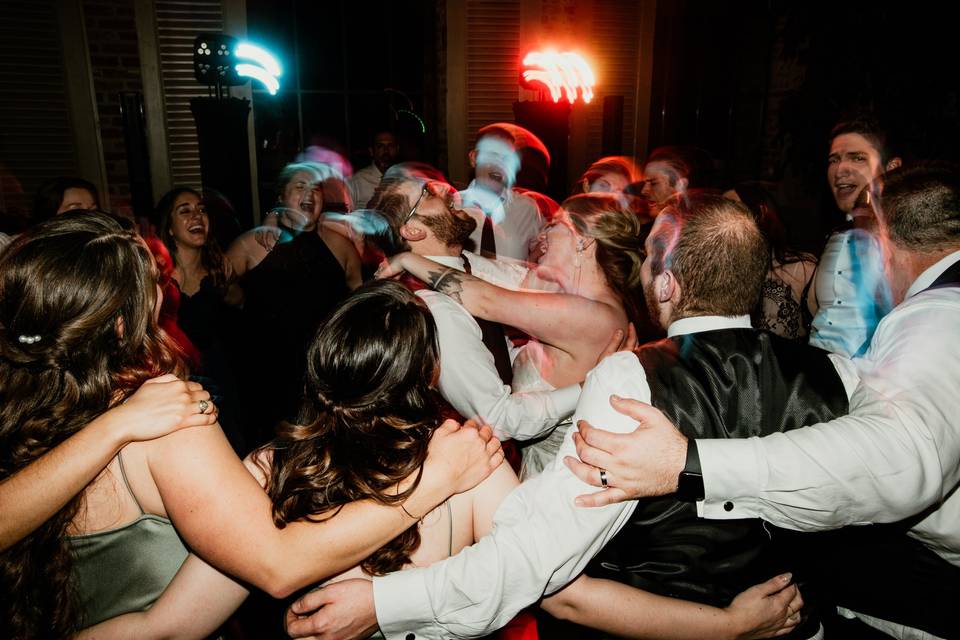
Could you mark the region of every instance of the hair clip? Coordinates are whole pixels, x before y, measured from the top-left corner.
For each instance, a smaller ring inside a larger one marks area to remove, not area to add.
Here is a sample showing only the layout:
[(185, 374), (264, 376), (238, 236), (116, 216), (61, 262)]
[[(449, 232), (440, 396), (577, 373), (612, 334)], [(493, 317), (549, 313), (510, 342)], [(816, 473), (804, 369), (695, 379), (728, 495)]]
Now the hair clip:
[(33, 344), (38, 342), (42, 339), (40, 335), (20, 335), (17, 340), (22, 344)]

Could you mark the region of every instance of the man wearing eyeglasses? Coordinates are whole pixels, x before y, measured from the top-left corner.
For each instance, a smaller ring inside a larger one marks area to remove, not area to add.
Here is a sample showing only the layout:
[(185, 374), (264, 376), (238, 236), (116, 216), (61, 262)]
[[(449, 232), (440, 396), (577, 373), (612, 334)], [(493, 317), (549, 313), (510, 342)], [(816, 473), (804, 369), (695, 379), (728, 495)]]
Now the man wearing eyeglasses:
[[(440, 346), (441, 368), (439, 387), (442, 395), (463, 417), (479, 419), (492, 425), (502, 439), (528, 439), (536, 437), (573, 413), (581, 388), (576, 384), (550, 392), (515, 393), (511, 387), (513, 348), (499, 324), (475, 318), (460, 304), (445, 294), (424, 289), (416, 292), (427, 303), (436, 322)], [(390, 221), (400, 251), (407, 250), (458, 270), (465, 271), (501, 286), (517, 289), (529, 274), (525, 265), (487, 259), (463, 249), (477, 225), (474, 215), (461, 208), (460, 195), (447, 184), (439, 182), (424, 182), (415, 177), (399, 178), (379, 200), (378, 207)]]

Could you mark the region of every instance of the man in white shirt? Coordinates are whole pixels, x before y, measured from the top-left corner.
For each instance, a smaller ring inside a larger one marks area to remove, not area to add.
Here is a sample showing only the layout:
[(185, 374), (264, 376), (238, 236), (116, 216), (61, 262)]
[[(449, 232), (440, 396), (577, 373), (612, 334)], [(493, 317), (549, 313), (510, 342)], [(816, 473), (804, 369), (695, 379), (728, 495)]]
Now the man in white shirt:
[(879, 243), (876, 234), (876, 221), (874, 215), (857, 215), (870, 209), (855, 207), (863, 191), (876, 191), (883, 174), (901, 165), (901, 159), (888, 151), (887, 135), (873, 119), (858, 118), (837, 124), (831, 131), (827, 170), (828, 182), (838, 208), (845, 214), (852, 227), (831, 234), (824, 249), (815, 275), (814, 290), (819, 308), (812, 322), (809, 344), (849, 357), (864, 354), (879, 321), (892, 307), (883, 272)]
[[(490, 335), (492, 328), (472, 317), (463, 306), (444, 294), (423, 289), (416, 292), (427, 304), (437, 325), (441, 358), (440, 393), (462, 416), (481, 420), (492, 425), (501, 438), (525, 440), (537, 437), (573, 413), (580, 393), (580, 386), (576, 384), (550, 392), (514, 393), (509, 385), (512, 345), (502, 333)], [(454, 207), (451, 199), (456, 195), (441, 183), (424, 183), (420, 180), (399, 178), (384, 194), (380, 206), (408, 250), (459, 270), (470, 268), (475, 275), (500, 286), (516, 289), (527, 274), (527, 266), (516, 263), (489, 260), (461, 249), (476, 224), (465, 212)], [(485, 344), (498, 339), (499, 343)]]
[(475, 178), (461, 195), (464, 206), (477, 222), (477, 227), (471, 235), (477, 253), (490, 258), (509, 258), (526, 261), (531, 243), (537, 236), (544, 220), (536, 201), (530, 196), (513, 190), (517, 173), (520, 169), (520, 158), (513, 135), (508, 129), (497, 125), (489, 125), (480, 129), (476, 145), (469, 155), (471, 165), (475, 171)]
[[(893, 559), (875, 558), (875, 575), (858, 575), (859, 590), (895, 595), (896, 601), (917, 603), (913, 610), (897, 611), (889, 600), (880, 612), (857, 610), (945, 637), (957, 637), (960, 631), (954, 609), (960, 587), (960, 428), (956, 425), (960, 406), (960, 343), (956, 333), (960, 323), (960, 179), (955, 168), (924, 166), (887, 174), (880, 206), (880, 237), (895, 309), (881, 321), (865, 355), (854, 360), (861, 381), (850, 399), (850, 414), (830, 422), (764, 438), (687, 441), (656, 409), (627, 401), (616, 406), (642, 424), (626, 437), (613, 435), (582, 425), (578, 451), (583, 462), (604, 468), (609, 489), (580, 499), (584, 505), (606, 505), (617, 500), (672, 493), (691, 456), (699, 459), (704, 495), (699, 507), (704, 518), (758, 517), (783, 527), (806, 531), (832, 529), (852, 524), (891, 523), (914, 517), (909, 534), (942, 559), (911, 549), (931, 571), (919, 577), (903, 566), (905, 574), (893, 575)], [(600, 487), (599, 469), (571, 460), (577, 475)], [(871, 623), (899, 634), (901, 630), (872, 619)]]
[[(360, 580), (340, 582), (308, 595), (293, 608), (299, 614), (308, 614), (320, 604), (324, 608), (308, 618), (292, 621), (287, 630), (295, 635), (336, 631), (336, 637), (349, 637), (377, 622), (387, 639), (482, 637), (507, 623), (518, 611), (568, 583), (581, 572), (593, 556), (606, 546), (635, 512), (636, 503), (616, 503), (598, 510), (576, 508), (573, 499), (589, 486), (578, 479), (561, 463), (565, 455), (572, 455), (576, 447), (569, 433), (554, 464), (510, 493), (496, 512), (493, 532), (455, 556), (433, 565), (374, 578), (373, 584)], [(713, 333), (762, 335), (750, 330), (748, 312), (766, 274), (769, 253), (749, 213), (738, 204), (717, 197), (721, 218), (733, 217), (733, 224), (700, 229), (699, 243), (715, 249), (730, 245), (721, 268), (704, 250), (687, 250), (685, 263), (698, 272), (716, 274), (717, 278), (701, 278), (700, 291), (712, 291), (721, 280), (725, 285), (720, 307), (701, 307), (692, 292), (683, 297), (684, 280), (673, 277), (682, 270), (676, 260), (674, 270), (656, 275), (656, 293), (650, 261), (680, 258), (662, 251), (643, 265), (642, 277), (649, 304), (669, 329), (668, 334), (683, 343), (685, 337)], [(610, 408), (610, 394), (651, 399), (651, 389), (664, 389), (655, 376), (648, 377), (634, 353), (619, 353), (603, 361), (588, 377), (574, 418), (599, 421), (624, 434), (634, 429), (633, 421)], [(829, 386), (839, 409), (845, 408), (847, 391), (854, 386), (845, 370), (836, 371), (823, 352), (807, 349), (820, 364), (796, 377), (794, 384), (811, 388), (818, 384)], [(792, 625), (800, 621), (799, 612), (789, 612)], [(704, 295), (704, 301), (716, 302), (717, 295)], [(662, 248), (677, 246), (665, 240), (658, 245)], [(648, 254), (654, 255), (652, 240), (648, 240)], [(740, 247), (753, 247), (748, 256)], [(801, 346), (789, 345), (792, 350), (806, 349)]]
[(398, 159), (400, 150), (398, 140), (393, 132), (385, 130), (374, 133), (368, 150), (373, 162), (368, 166), (358, 171), (349, 179), (348, 184), (353, 209), (364, 209), (372, 196), (383, 175)]

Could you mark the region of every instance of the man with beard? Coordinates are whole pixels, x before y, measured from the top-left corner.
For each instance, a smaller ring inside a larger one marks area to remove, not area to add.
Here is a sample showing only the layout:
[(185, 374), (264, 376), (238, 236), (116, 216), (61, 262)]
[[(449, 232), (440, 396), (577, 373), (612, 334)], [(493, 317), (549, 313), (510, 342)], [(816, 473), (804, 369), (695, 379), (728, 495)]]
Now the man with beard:
[[(479, 419), (493, 425), (499, 437), (524, 440), (536, 437), (573, 413), (580, 393), (580, 386), (576, 384), (549, 392), (514, 393), (510, 386), (512, 379), (512, 346), (499, 324), (475, 318), (461, 305), (447, 295), (427, 289), (420, 289), (416, 292), (427, 304), (437, 325), (441, 361), (439, 387), (441, 394), (463, 417)], [(502, 286), (517, 288), (528, 272), (522, 265), (500, 263), (463, 250), (476, 226), (476, 220), (459, 207), (456, 192), (446, 183), (402, 177), (391, 177), (378, 199), (377, 208), (389, 219), (394, 234), (399, 237), (394, 250), (408, 250), (458, 270), (466, 271)]]
[[(598, 510), (578, 509), (573, 500), (587, 486), (562, 465), (563, 456), (575, 452), (571, 431), (554, 464), (513, 491), (498, 508), (493, 532), (455, 556), (433, 565), (363, 581), (344, 581), (304, 597), (292, 610), (299, 615), (325, 605), (308, 620), (291, 620), (288, 629), (294, 634), (362, 629), (378, 623), (386, 638), (481, 637), (504, 625), (518, 610), (565, 586), (600, 552), (593, 572), (652, 592), (726, 607), (737, 592), (782, 570), (788, 559), (780, 557), (758, 519), (691, 528), (697, 516), (692, 496), (682, 495), (659, 500), (613, 504)], [(810, 416), (835, 416), (847, 412), (847, 392), (855, 383), (849, 371), (836, 369), (831, 355), (750, 328), (750, 315), (769, 265), (769, 250), (749, 211), (740, 204), (716, 196), (689, 196), (689, 211), (666, 208), (649, 236), (642, 278), (652, 317), (669, 329), (669, 339), (608, 357), (588, 375), (574, 418), (598, 420), (617, 433), (629, 433), (636, 424), (610, 407), (611, 394), (646, 399), (675, 409), (689, 433), (709, 433), (716, 437), (766, 433), (801, 427)], [(552, 614), (579, 620), (586, 603), (563, 597), (549, 605)], [(811, 637), (819, 630), (816, 619), (806, 619), (796, 631), (796, 637)], [(798, 607), (787, 613), (790, 627), (802, 622)]]

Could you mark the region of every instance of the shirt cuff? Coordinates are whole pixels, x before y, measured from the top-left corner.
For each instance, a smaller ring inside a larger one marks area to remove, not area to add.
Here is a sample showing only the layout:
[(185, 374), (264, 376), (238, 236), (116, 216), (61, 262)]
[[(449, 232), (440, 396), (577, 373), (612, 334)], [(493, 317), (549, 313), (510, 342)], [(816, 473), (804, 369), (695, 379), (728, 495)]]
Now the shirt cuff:
[(560, 418), (565, 418), (573, 413), (577, 406), (581, 393), (581, 388), (579, 384), (575, 384), (553, 391), (551, 395), (557, 414)]
[(704, 500), (698, 503), (698, 514), (708, 519), (737, 519), (758, 517), (758, 497), (766, 483), (766, 474), (762, 459), (759, 438), (754, 437), (747, 439), (698, 439), (697, 443), (703, 478), (705, 494)]
[(374, 601), (378, 623), (381, 631), (387, 640), (408, 640), (412, 638), (418, 638), (422, 640), (442, 640), (440, 634), (424, 632), (423, 627), (433, 626), (434, 616), (427, 589), (423, 579), (423, 571), (416, 569), (411, 569), (373, 578)]

